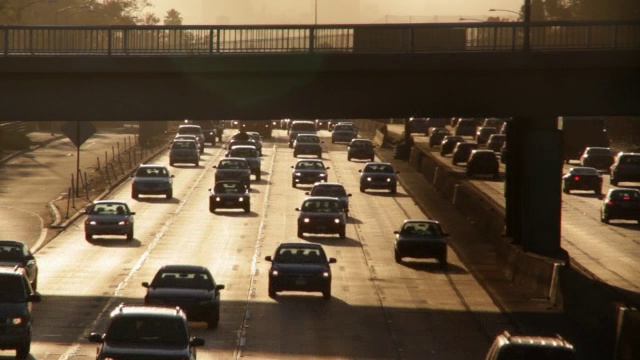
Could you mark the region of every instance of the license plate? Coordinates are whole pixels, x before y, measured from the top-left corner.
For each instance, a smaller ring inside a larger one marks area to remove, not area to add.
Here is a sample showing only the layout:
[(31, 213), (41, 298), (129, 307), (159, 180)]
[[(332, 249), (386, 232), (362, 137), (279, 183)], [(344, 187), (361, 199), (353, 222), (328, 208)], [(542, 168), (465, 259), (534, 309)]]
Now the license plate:
[(232, 201), (226, 201), (225, 204), (229, 206), (234, 204), (234, 202)]
[(306, 280), (302, 278), (300, 278), (295, 280), (295, 284), (301, 286), (299, 285), (304, 285), (306, 284)]

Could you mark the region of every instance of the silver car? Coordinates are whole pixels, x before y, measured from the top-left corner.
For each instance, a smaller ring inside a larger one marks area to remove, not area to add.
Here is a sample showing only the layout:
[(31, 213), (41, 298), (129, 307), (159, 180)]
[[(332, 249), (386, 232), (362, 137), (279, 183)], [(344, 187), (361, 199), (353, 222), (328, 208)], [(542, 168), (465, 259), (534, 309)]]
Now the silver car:
[(99, 200), (89, 205), (85, 208), (84, 212), (87, 216), (84, 223), (85, 233), (85, 240), (91, 241), (94, 235), (124, 235), (128, 241), (134, 239), (134, 218), (135, 212), (131, 211), (127, 204), (123, 201), (113, 200)]
[(180, 125), (177, 131), (177, 135), (196, 135), (198, 138), (199, 144), (202, 145), (199, 150), (201, 154), (204, 152), (205, 136), (203, 131), (201, 127), (197, 125)]
[(243, 158), (228, 157), (220, 160), (218, 164), (212, 167), (216, 169), (215, 176), (215, 182), (226, 180), (235, 180), (240, 182), (250, 189), (250, 179), (251, 171), (248, 162)]
[(347, 193), (344, 187), (341, 183), (331, 182), (319, 182), (314, 184), (311, 190), (305, 193), (306, 195), (313, 196), (318, 196), (333, 197), (338, 198), (345, 212), (345, 214), (348, 218), (349, 208), (349, 199), (352, 195), (351, 193)]
[(251, 173), (255, 175), (255, 178), (258, 182), (261, 178), (261, 159), (257, 150), (255, 146), (243, 145), (239, 146), (235, 146), (231, 149), (230, 149), (226, 155), (226, 157), (231, 157), (244, 158), (247, 162), (251, 171)]
[(167, 167), (163, 165), (144, 164), (139, 166), (132, 178), (133, 178), (132, 187), (132, 199), (138, 199), (140, 194), (165, 195), (167, 199), (171, 199), (173, 196), (173, 187), (172, 189), (174, 175), (171, 175)]

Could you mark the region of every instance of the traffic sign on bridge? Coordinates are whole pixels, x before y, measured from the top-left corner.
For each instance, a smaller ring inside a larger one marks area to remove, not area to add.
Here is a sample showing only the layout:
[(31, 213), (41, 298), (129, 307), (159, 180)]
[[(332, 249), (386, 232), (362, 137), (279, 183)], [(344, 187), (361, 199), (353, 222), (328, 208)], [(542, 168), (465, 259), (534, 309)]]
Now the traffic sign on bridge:
[(62, 133), (68, 137), (73, 143), (78, 148), (96, 132), (96, 128), (91, 122), (85, 121), (68, 121), (63, 124), (61, 128)]

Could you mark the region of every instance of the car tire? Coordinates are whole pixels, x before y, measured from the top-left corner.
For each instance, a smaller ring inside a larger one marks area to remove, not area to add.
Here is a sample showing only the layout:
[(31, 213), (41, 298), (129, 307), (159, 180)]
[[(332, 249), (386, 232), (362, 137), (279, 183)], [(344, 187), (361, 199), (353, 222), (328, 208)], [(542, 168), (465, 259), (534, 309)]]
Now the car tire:
[(375, 157), (373, 155), (370, 159), (371, 162), (374, 162), (375, 161)]
[(199, 166), (199, 161), (197, 161), (193, 164), (197, 167)]
[(126, 236), (126, 240), (129, 241), (133, 240), (134, 238), (134, 232), (132, 229), (131, 232), (129, 232)]
[(330, 300), (332, 298), (331, 287), (329, 286), (322, 291), (324, 301), (325, 300)]
[(168, 192), (166, 195), (166, 199), (172, 199), (173, 195), (172, 191)]
[(210, 203), (209, 209), (210, 213), (215, 213), (216, 209), (216, 207), (211, 204)]
[(352, 157), (350, 156), (348, 156), (347, 159), (349, 161), (351, 161)]
[(452, 160), (452, 165), (457, 166), (458, 163), (456, 162), (458, 161)]
[(441, 268), (446, 269), (446, 268), (448, 264), (447, 260), (447, 256), (446, 251), (445, 253), (441, 255), (438, 259), (439, 264)]
[(219, 320), (219, 313), (216, 314), (211, 317), (213, 318), (209, 320), (211, 321), (207, 321), (207, 328), (209, 329), (213, 329), (218, 328)]
[(245, 213), (249, 213), (251, 211), (250, 209), (250, 205), (246, 205), (243, 209)]
[(273, 286), (272, 286), (271, 282), (269, 282), (268, 289), (268, 293), (269, 297), (274, 298), (276, 298), (277, 294), (277, 292)]
[(298, 155), (297, 152), (293, 152), (294, 159), (295, 157), (296, 159)]
[(397, 192), (397, 186), (394, 186), (390, 188), (390, 193), (392, 194), (396, 194)]
[(594, 194), (598, 195), (599, 196), (603, 195), (602, 194), (602, 189), (600, 188), (595, 188), (594, 190)]
[(260, 181), (261, 179), (261, 174), (259, 170), (255, 175), (256, 179), (256, 181)]
[(396, 250), (394, 250), (394, 258), (396, 263), (402, 263), (402, 256), (400, 256), (399, 252)]
[(174, 162), (172, 161), (169, 162), (170, 166), (174, 166)]
[(296, 188), (296, 184), (295, 180), (292, 180), (292, 187), (295, 188)]
[(612, 177), (610, 180), (610, 184), (615, 186), (619, 186), (618, 185), (619, 182), (615, 179)]
[(29, 338), (27, 342), (17, 347), (15, 351), (16, 353), (16, 359), (27, 359), (29, 355), (30, 351), (30, 347), (31, 339)]
[(139, 194), (137, 193), (138, 192), (132, 191), (132, 195), (130, 196), (134, 199), (138, 199), (139, 198)]
[(604, 224), (609, 224), (609, 218), (603, 213), (601, 213), (601, 222), (606, 223)]
[(37, 289), (38, 283), (37, 274), (36, 277), (33, 282), (32, 285), (33, 290), (36, 291)]
[(570, 194), (570, 190), (565, 186), (564, 188), (563, 186), (563, 193), (568, 194)]
[(344, 228), (340, 229), (339, 234), (338, 234), (340, 239), (345, 239), (346, 237), (346, 229), (343, 227)]
[(364, 189), (366, 188), (361, 186), (360, 188), (360, 192), (364, 193), (366, 189)]
[(90, 241), (93, 240), (93, 235), (89, 233), (85, 233), (85, 239), (86, 241)]
[(317, 153), (317, 158), (320, 159), (322, 158), (322, 153), (320, 152), (321, 153)]
[(304, 236), (304, 232), (299, 228), (298, 227), (297, 233), (297, 237), (299, 238), (303, 238)]

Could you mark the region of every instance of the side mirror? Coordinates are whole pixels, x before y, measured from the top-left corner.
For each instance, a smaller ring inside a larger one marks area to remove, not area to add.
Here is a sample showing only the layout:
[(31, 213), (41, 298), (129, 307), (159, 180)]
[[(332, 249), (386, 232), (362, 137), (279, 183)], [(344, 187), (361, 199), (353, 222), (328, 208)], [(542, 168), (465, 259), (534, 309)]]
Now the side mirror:
[(213, 165), (212, 168), (216, 168), (217, 170), (217, 165)]
[(135, 212), (130, 212), (129, 215), (134, 215), (137, 213)]
[(332, 257), (333, 258), (329, 258), (329, 263), (336, 263), (337, 261), (336, 259)]
[(292, 169), (295, 168), (293, 165), (291, 167)]
[(225, 285), (221, 284), (220, 285), (216, 285), (215, 290), (217, 291), (225, 289)]
[(300, 211), (300, 208), (295, 208), (295, 211)]
[(191, 346), (203, 346), (205, 343), (204, 339), (199, 337), (192, 337), (189, 342)]
[(359, 173), (363, 173), (362, 172), (361, 168), (360, 170), (358, 170)]
[(353, 195), (350, 193), (348, 193), (347, 196), (350, 197)]
[(272, 261), (272, 257), (270, 256), (265, 256), (265, 260), (271, 262)]
[(170, 174), (170, 178), (174, 178), (176, 176), (172, 174), (171, 176)]
[(329, 167), (324, 168), (327, 170), (328, 170), (331, 168)]
[(400, 232), (396, 230), (397, 231), (393, 231), (394, 234), (398, 235)]
[(310, 192), (308, 191), (304, 193), (306, 194), (304, 195), (310, 195)]
[(89, 342), (97, 343), (101, 343), (104, 342), (104, 335), (99, 333), (91, 333), (87, 338)]
[(28, 295), (27, 301), (30, 302), (40, 302), (41, 300), (41, 294), (37, 292), (33, 292), (35, 293), (29, 296)]
[(142, 287), (147, 288), (151, 287), (150, 286), (149, 282), (143, 282), (141, 283)]

